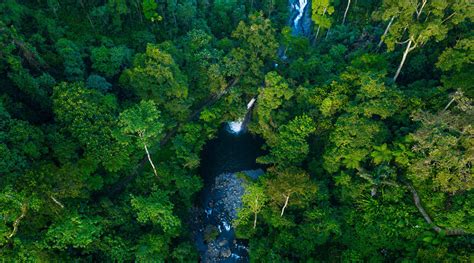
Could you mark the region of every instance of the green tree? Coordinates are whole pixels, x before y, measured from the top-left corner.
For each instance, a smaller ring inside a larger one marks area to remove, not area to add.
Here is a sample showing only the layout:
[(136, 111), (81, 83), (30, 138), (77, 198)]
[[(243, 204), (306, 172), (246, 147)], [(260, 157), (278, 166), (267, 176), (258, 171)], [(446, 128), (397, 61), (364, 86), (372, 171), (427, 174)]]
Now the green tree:
[(268, 200), (268, 198), (264, 191), (264, 188), (256, 182), (251, 182), (246, 184), (245, 185), (245, 192), (242, 198), (242, 208), (238, 212), (238, 218), (234, 222), (235, 226), (247, 225), (249, 221), (253, 221), (253, 228), (256, 229), (258, 215), (266, 204)]
[(53, 109), (56, 121), (64, 133), (68, 133), (73, 139), (77, 141), (84, 151), (83, 155), (87, 158), (101, 164), (109, 171), (117, 171), (123, 168), (127, 163), (129, 153), (131, 149), (119, 143), (114, 137), (112, 133), (116, 126), (116, 117), (118, 107), (116, 97), (110, 94), (105, 95), (96, 90), (85, 88), (83, 83), (61, 83), (53, 88)]
[(382, 6), (383, 12), (381, 16), (385, 20), (395, 17), (386, 37), (383, 39), (389, 50), (394, 50), (396, 44), (400, 42), (406, 45), (401, 61), (395, 74), (392, 80), (395, 82), (399, 75), (409, 53), (427, 43), (429, 40), (434, 39), (438, 42), (446, 38), (448, 31), (468, 18), (472, 20), (473, 12), (473, 7), (464, 1), (429, 1), (425, 0), (417, 1), (406, 1), (384, 0)]
[[(304, 204), (304, 200), (316, 194), (317, 187), (311, 180), (308, 174), (302, 170), (295, 167), (291, 167), (281, 170), (277, 169), (273, 169), (272, 172), (275, 175), (265, 180), (266, 192), (273, 202), (281, 208), (280, 216), (283, 216), (286, 208), (290, 205), (296, 206)], [(289, 201), (291, 196), (291, 202)]]
[(317, 28), (315, 38), (316, 39), (318, 38), (321, 28), (324, 30), (328, 30), (331, 27), (332, 23), (331, 15), (333, 14), (335, 10), (333, 4), (333, 0), (312, 0), (311, 11), (312, 9), (312, 17), (311, 15), (312, 20), (317, 26)]
[(447, 48), (439, 57), (436, 66), (444, 72), (442, 79), (443, 84), (446, 88), (455, 89), (460, 89), (470, 98), (474, 97), (474, 91), (473, 87), (474, 79), (473, 80), (474, 72), (474, 37), (469, 37), (460, 40), (451, 48)]
[(158, 5), (155, 0), (143, 0), (142, 4), (143, 8), (143, 13), (146, 19), (147, 19), (153, 22), (157, 21), (158, 22), (162, 20), (163, 19), (162, 16), (160, 16), (156, 10), (158, 7)]
[(156, 177), (159, 178), (156, 169), (149, 152), (148, 145), (155, 145), (161, 138), (164, 126), (160, 121), (160, 111), (158, 111), (154, 102), (152, 101), (141, 101), (139, 104), (124, 111), (120, 114), (118, 123), (120, 131), (116, 136), (121, 142), (126, 144), (135, 143), (144, 147), (148, 160)]
[(34, 195), (27, 195), (24, 191), (20, 192), (10, 186), (5, 186), (0, 192), (0, 214), (2, 217), (2, 221), (0, 224), (0, 245), (3, 246), (17, 235), (21, 224), (26, 224), (23, 221), (30, 211), (38, 211), (40, 207), (41, 203), (39, 199)]
[(293, 91), (289, 87), (286, 81), (279, 75), (275, 72), (271, 72), (265, 75), (265, 86), (260, 88), (259, 87), (258, 102), (256, 108), (256, 114), (258, 119), (256, 125), (256, 132), (261, 134), (268, 142), (275, 142), (275, 128), (277, 130), (280, 119), (274, 119), (279, 117), (275, 110), (283, 106), (285, 102), (289, 100), (293, 95)]
[(87, 78), (86, 85), (89, 88), (98, 90), (102, 92), (106, 92), (110, 89), (112, 85), (106, 81), (106, 79), (98, 75), (92, 74)]
[(434, 189), (453, 194), (460, 192), (468, 191), (474, 187), (474, 181), (472, 175), (472, 165), (474, 158), (472, 155), (473, 146), (471, 137), (474, 131), (471, 126), (473, 109), (470, 100), (462, 95), (462, 93), (456, 93), (453, 99), (457, 101), (458, 106), (452, 110), (448, 110), (433, 114), (425, 112), (421, 112), (414, 115), (414, 120), (421, 122), (421, 127), (412, 135), (415, 142), (413, 149), (417, 156), (416, 160), (410, 167), (411, 178), (417, 181), (429, 181)]
[(305, 159), (309, 151), (309, 146), (306, 140), (309, 135), (315, 131), (316, 127), (312, 119), (305, 115), (296, 117), (287, 124), (280, 127), (278, 133), (274, 142), (269, 142), (270, 152), (267, 156), (259, 157), (257, 160), (262, 163), (273, 163), (284, 166), (299, 164)]
[(182, 74), (178, 66), (171, 55), (161, 50), (155, 45), (148, 44), (144, 54), (137, 54), (134, 60), (132, 68), (125, 70), (121, 77), (122, 83), (128, 86), (141, 98), (145, 100), (152, 100), (161, 108), (167, 110), (163, 113), (168, 113), (178, 120), (187, 117), (188, 101), (187, 103), (188, 91), (186, 76)]
[(261, 71), (266, 63), (270, 62), (275, 58), (278, 45), (275, 36), (275, 31), (271, 24), (270, 20), (264, 18), (262, 13), (256, 13), (249, 16), (249, 20), (248, 24), (242, 21), (232, 33), (232, 37), (236, 39), (238, 44), (236, 48), (232, 49), (230, 55), (234, 64), (237, 64), (239, 68), (235, 70), (237, 75), (244, 73), (245, 77), (243, 80), (244, 85), (258, 85), (262, 79), (262, 75)]
[(137, 218), (138, 222), (142, 223), (146, 223), (150, 222), (161, 227), (165, 233), (172, 236), (178, 233), (181, 223), (180, 219), (173, 214), (173, 209), (174, 205), (170, 202), (168, 197), (166, 193), (161, 191), (155, 191), (147, 197), (139, 196), (132, 196), (131, 202), (132, 208), (137, 212)]
[(130, 62), (131, 56), (131, 50), (124, 46), (119, 46), (108, 48), (104, 46), (93, 48), (91, 51), (92, 68), (98, 72), (109, 78), (114, 76), (119, 73), (120, 70)]
[(56, 49), (58, 53), (59, 53), (63, 60), (64, 66), (64, 74), (68, 80), (73, 81), (80, 81), (84, 79), (85, 70), (85, 66), (83, 61), (81, 52), (79, 48), (73, 41), (64, 38), (57, 41), (56, 45)]
[(45, 247), (63, 250), (67, 248), (86, 248), (90, 246), (95, 242), (98, 241), (100, 236), (103, 232), (103, 228), (100, 217), (90, 217), (82, 215), (71, 214), (50, 226), (45, 235)]

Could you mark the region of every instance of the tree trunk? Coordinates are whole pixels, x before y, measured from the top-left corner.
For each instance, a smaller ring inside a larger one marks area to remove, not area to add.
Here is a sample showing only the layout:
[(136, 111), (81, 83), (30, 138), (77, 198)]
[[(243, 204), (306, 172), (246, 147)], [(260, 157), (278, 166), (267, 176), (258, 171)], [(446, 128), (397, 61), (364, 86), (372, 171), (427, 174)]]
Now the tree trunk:
[(407, 187), (408, 187), (412, 194), (415, 205), (424, 218), (426, 222), (430, 225), (435, 232), (440, 233), (441, 231), (445, 231), (447, 236), (454, 236), (467, 234), (464, 230), (460, 229), (446, 229), (444, 230), (438, 226), (434, 224), (430, 217), (421, 204), (420, 198), (419, 197), (415, 189), (410, 184), (406, 183)]
[(397, 82), (396, 81), (399, 75), (407, 57), (408, 53), (414, 49), (411, 47), (412, 43), (412, 40), (410, 39), (407, 44), (407, 46), (403, 54), (403, 56), (399, 66), (394, 77), (393, 78), (393, 82)]
[(15, 220), (13, 224), (13, 229), (9, 236), (8, 234), (8, 239), (10, 239), (17, 233), (18, 229), (18, 227), (21, 221), (26, 215), (28, 208), (27, 204), (23, 204), (21, 208), (21, 215)]
[(286, 195), (288, 196), (284, 196), (286, 197), (284, 205), (282, 208), (281, 212), (281, 216), (283, 216), (285, 210), (288, 204), (288, 203), (290, 196), (291, 195)]
[(255, 229), (256, 228), (257, 220), (257, 214), (259, 213), (254, 213), (254, 219), (253, 228)]
[[(254, 213), (254, 220), (253, 227), (255, 230), (257, 222), (257, 217), (258, 213), (256, 210)], [(257, 196), (255, 201), (256, 203), (256, 207), (258, 207), (258, 196)]]
[[(317, 40), (320, 30), (321, 26), (319, 24), (318, 27), (315, 38), (315, 42)], [(327, 10), (326, 6), (323, 11), (322, 17), (323, 16), (324, 16)]]
[(53, 196), (51, 194), (50, 198), (58, 205), (62, 208), (64, 208), (64, 205)]
[(327, 40), (330, 32), (330, 28), (328, 28), (325, 38), (325, 40)]
[(418, 20), (421, 14), (423, 9), (427, 2), (427, 0), (422, 0), (422, 4), (420, 8), (420, 10), (416, 10), (417, 16), (417, 20)]
[(146, 152), (148, 160), (152, 167), (154, 173), (157, 178), (159, 178), (154, 164), (152, 160), (146, 144), (144, 143), (146, 142), (143, 142), (144, 148)]
[(387, 26), (378, 44), (378, 48), (380, 48), (383, 42), (384, 37), (386, 36), (395, 18), (395, 16), (392, 16), (392, 17)]
[(316, 41), (318, 37), (320, 31), (320, 27), (319, 25), (316, 33), (314, 41), (315, 40)]
[(443, 110), (443, 112), (446, 111), (455, 100), (455, 98), (453, 97), (448, 104), (447, 104)]
[(351, 2), (351, 0), (348, 0), (347, 6), (345, 10), (343, 19), (342, 24), (343, 25), (344, 25), (346, 18)]

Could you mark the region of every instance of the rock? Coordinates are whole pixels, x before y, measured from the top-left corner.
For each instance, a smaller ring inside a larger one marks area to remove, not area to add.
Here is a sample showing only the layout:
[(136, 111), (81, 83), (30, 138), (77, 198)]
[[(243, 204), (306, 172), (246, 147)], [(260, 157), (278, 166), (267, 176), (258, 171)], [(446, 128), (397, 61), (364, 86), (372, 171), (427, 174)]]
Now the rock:
[(218, 232), (216, 227), (212, 225), (207, 225), (205, 229), (204, 230), (204, 240), (208, 243), (209, 243), (214, 240), (218, 236)]
[(227, 239), (224, 239), (220, 240), (218, 244), (220, 244), (218, 245), (222, 247), (228, 244), (228, 240)]
[(228, 248), (226, 249), (221, 251), (221, 256), (225, 258), (226, 258), (230, 257), (232, 253), (230, 249)]

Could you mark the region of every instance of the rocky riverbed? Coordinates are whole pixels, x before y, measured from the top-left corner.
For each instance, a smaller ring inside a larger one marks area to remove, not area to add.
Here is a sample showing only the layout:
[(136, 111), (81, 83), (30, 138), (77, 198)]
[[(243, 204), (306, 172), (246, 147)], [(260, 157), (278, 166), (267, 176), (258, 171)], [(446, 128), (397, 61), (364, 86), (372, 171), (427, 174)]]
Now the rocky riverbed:
[[(203, 262), (247, 262), (248, 249), (245, 242), (236, 239), (234, 230), (232, 226), (232, 222), (237, 216), (238, 211), (242, 206), (241, 198), (245, 191), (243, 177), (237, 173), (224, 173), (215, 177), (214, 182), (210, 189), (206, 204), (203, 209), (196, 211), (194, 226), (199, 226), (194, 231)], [(264, 173), (262, 169), (243, 171), (243, 173), (251, 178), (255, 178)]]

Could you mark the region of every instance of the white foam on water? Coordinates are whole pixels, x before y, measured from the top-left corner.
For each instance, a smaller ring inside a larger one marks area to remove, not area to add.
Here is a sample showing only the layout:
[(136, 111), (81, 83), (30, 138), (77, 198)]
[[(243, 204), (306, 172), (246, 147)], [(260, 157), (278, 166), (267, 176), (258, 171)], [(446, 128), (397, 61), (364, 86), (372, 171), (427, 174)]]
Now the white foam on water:
[(300, 19), (302, 18), (304, 11), (308, 2), (307, 0), (299, 0), (299, 6), (295, 9), (299, 12), (297, 16), (294, 20), (294, 26), (297, 27)]
[(207, 208), (209, 209), (205, 209), (205, 212), (208, 218), (212, 213), (212, 208)]
[(254, 96), (247, 105), (247, 109), (250, 109), (253, 105), (255, 103), (256, 99)]
[(231, 227), (230, 224), (225, 221), (222, 222), (222, 223), (224, 227), (226, 230), (226, 231), (230, 231)]
[(228, 127), (228, 130), (232, 133), (237, 134), (241, 132), (242, 130), (242, 126), (243, 122), (241, 121), (232, 121), (227, 123)]

